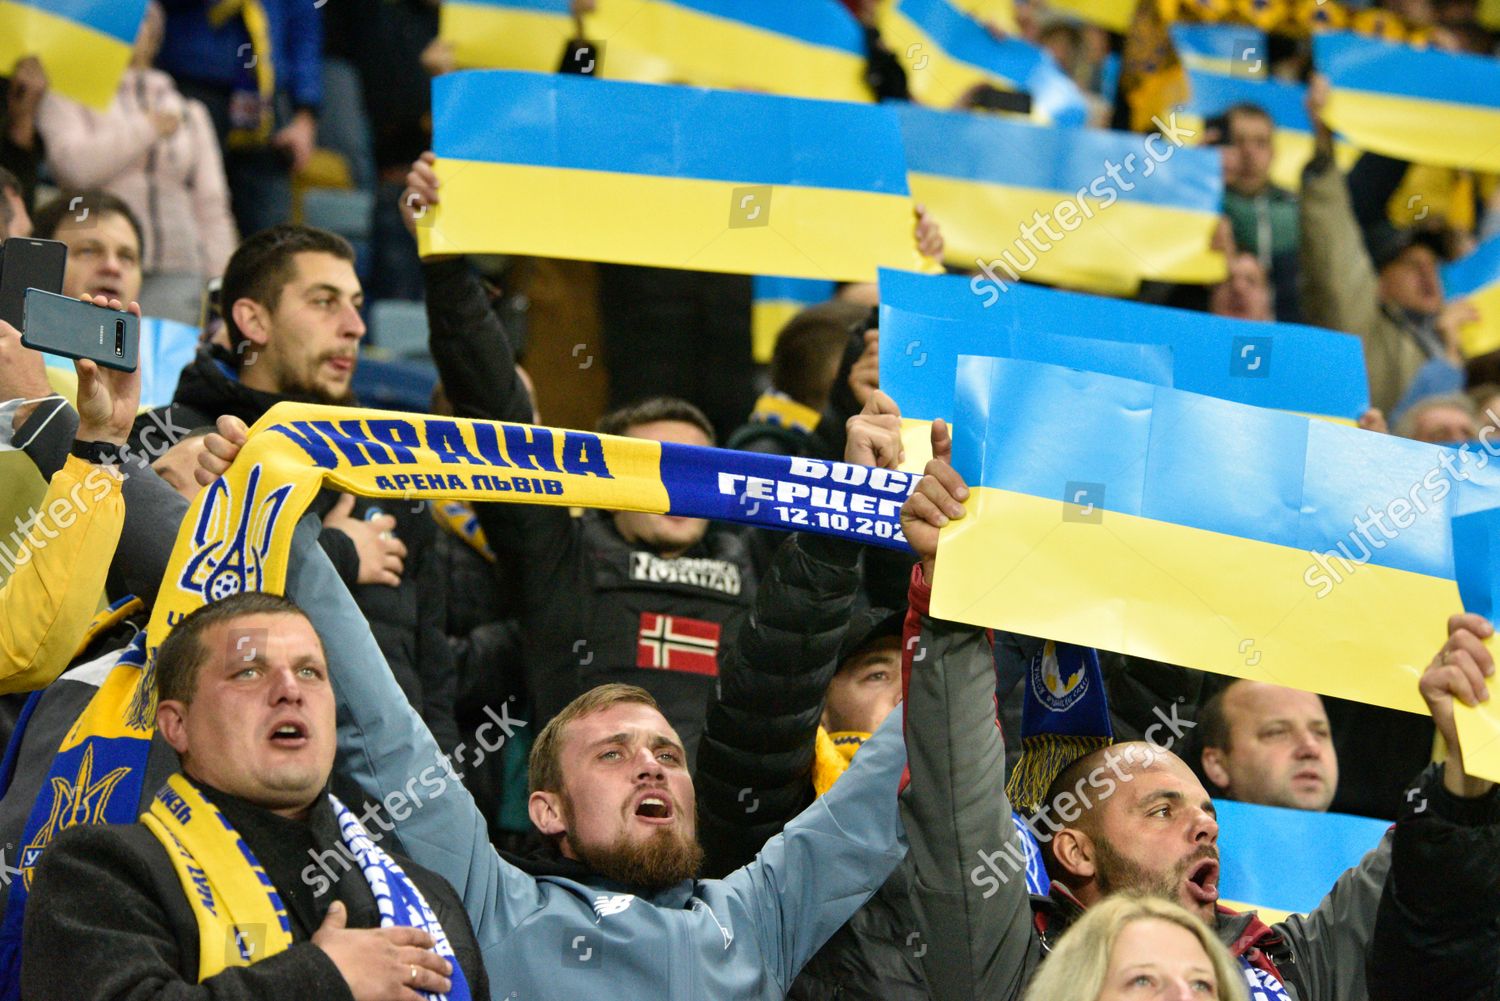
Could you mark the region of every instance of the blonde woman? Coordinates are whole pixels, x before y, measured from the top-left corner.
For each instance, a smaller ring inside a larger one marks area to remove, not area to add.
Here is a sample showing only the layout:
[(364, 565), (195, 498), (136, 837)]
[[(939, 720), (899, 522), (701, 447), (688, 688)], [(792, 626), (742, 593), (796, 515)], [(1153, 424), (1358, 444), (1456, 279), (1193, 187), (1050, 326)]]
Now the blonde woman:
[(1027, 1001), (1247, 1001), (1243, 976), (1225, 948), (1201, 921), (1177, 904), (1163, 899), (1120, 894), (1090, 907), (1043, 963), (1024, 997)]

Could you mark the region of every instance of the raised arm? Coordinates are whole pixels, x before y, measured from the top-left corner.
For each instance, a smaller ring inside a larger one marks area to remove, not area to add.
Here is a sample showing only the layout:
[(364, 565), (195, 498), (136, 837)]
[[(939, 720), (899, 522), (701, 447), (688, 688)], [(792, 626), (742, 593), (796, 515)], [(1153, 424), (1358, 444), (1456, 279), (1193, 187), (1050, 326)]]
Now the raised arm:
[(1494, 998), (1496, 973), (1500, 961), (1500, 869), (1495, 864), (1500, 848), (1500, 795), (1493, 784), (1466, 775), (1453, 716), (1455, 699), (1472, 706), (1488, 699), (1487, 679), (1493, 677), (1494, 662), (1485, 642), (1494, 629), (1480, 616), (1462, 615), (1449, 619), (1449, 640), (1424, 672), (1420, 687), (1449, 753), (1444, 765), (1428, 770), (1408, 800), (1394, 832), (1389, 878), (1385, 881), (1368, 958), (1371, 1001), (1447, 998), (1458, 1000)]
[[(710, 705), (695, 774), (704, 843), (708, 853), (705, 872), (715, 877), (743, 865), (812, 800), (811, 773), (815, 743), (826, 692), (838, 668), (837, 657), (861, 583), (860, 546), (819, 536), (795, 534), (779, 548), (737, 642), (725, 647), (718, 699)], [(896, 468), (900, 461), (900, 417), (893, 400), (877, 391), (863, 413), (850, 420), (845, 461)]]
[(967, 489), (948, 462), (952, 441), (942, 420), (933, 428), (933, 460), (902, 513), (903, 530), (922, 562), (913, 573), (903, 657), (910, 782), (901, 795), (901, 811), (912, 850), (913, 900), (924, 945), (923, 970), (933, 1001), (1010, 1001), (1019, 997), (1041, 955), (1034, 934), (1025, 877), (1025, 860), (1005, 793), (1005, 753), (994, 704), (995, 676), (992, 648), (983, 630), (929, 617), (938, 528), (962, 515)]
[[(457, 417), (533, 423), (533, 402), (517, 371), (514, 351), (477, 274), (464, 256), (428, 257), (423, 266), (431, 351), (446, 393)], [(540, 505), (477, 503), (474, 508), (492, 548), (520, 559), (523, 569), (536, 570), (536, 560), (559, 561), (568, 547), (573, 521), (566, 508)], [(432, 207), (439, 203), (438, 182), (432, 166), (435, 158), (429, 151), (412, 164), (400, 207), (409, 232), (431, 220)]]
[(310, 514), (296, 527), (285, 594), (305, 609), (324, 644), (337, 699), (339, 728), (337, 771), (357, 784), (367, 800), (384, 802), (404, 854), (448, 880), (462, 899), (489, 970), (501, 970), (514, 959), (501, 948), (510, 931), (538, 905), (535, 881), (502, 861), (490, 845), (485, 820), (452, 769), (467, 767), (468, 757), (455, 752), (453, 765), (444, 757), (428, 729), (401, 692), (352, 597), (317, 543), (318, 520)]
[(740, 897), (756, 916), (756, 927), (762, 953), (777, 972), (780, 989), (786, 991), (801, 968), (886, 880), (905, 855), (906, 845), (896, 807), (896, 794), (907, 758), (899, 735), (903, 714), (899, 706), (860, 750), (847, 772), (824, 794), (766, 844), (755, 860), (724, 879), (724, 890)]
[(1304, 170), (1300, 206), (1301, 222), (1300, 269), (1301, 283), (1300, 301), (1308, 322), (1357, 335), (1368, 343), (1378, 323), (1379, 300), (1375, 268), (1366, 250), (1344, 176), (1334, 161), (1333, 138), (1320, 116), (1327, 97), (1327, 80), (1315, 76), (1308, 89), (1308, 111), (1316, 133), (1316, 153)]

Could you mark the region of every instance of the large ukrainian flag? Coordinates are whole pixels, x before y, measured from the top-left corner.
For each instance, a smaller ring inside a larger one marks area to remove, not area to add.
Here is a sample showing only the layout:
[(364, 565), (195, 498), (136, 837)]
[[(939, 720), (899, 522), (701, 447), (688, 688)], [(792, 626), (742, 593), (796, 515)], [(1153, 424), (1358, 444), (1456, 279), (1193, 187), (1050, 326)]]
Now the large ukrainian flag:
[(1317, 68), (1328, 77), (1332, 88), (1324, 115), (1330, 126), (1362, 148), (1421, 164), (1500, 172), (1500, 65), (1494, 58), (1429, 50), (1421, 50), (1346, 33), (1328, 33), (1314, 37), (1314, 57)]
[(1500, 350), (1500, 234), (1488, 239), (1468, 255), (1443, 267), (1441, 274), (1447, 300), (1469, 299), (1479, 311), (1479, 320), (1464, 326), (1461, 331), (1463, 353), (1469, 358)]
[[(1109, 376), (1010, 359), (963, 356), (957, 366), (954, 465), (972, 487), (965, 516), (941, 532), (933, 615), (1414, 712), (1424, 712), (1416, 679), (1446, 638), (1446, 619), (1461, 609), (1450, 530), (1457, 485), (1481, 490), (1492, 499), (1500, 486), (1500, 467), (1483, 451), (1449, 449)], [(1500, 742), (1465, 742), (1466, 765), (1473, 774), (1500, 780)]]
[(1353, 423), (1368, 407), (1368, 384), (1361, 343), (1356, 336), (1308, 326), (1238, 320), (1190, 311), (1016, 284), (1001, 292), (983, 277), (927, 276), (883, 269), (880, 276), (881, 384), (909, 419), (957, 421), (955, 381), (960, 355), (978, 355), (1023, 359), (1122, 377), (1240, 403)]
[(1080, 89), (1058, 66), (1047, 51), (1018, 38), (996, 38), (983, 25), (946, 0), (894, 0), (883, 8), (880, 20), (882, 39), (904, 63), (911, 95), (917, 101), (933, 107), (950, 107), (976, 84), (987, 84), (1006, 91), (1027, 93), (1032, 98), (1032, 117), (1041, 122), (1080, 126), (1087, 121), (1088, 107)]
[(912, 193), (942, 221), (948, 262), (971, 271), (982, 260), (1014, 280), (1028, 280), (1111, 294), (1129, 294), (1142, 279), (1203, 283), (1222, 280), (1225, 266), (1222, 255), (1210, 249), (1222, 197), (1222, 176), (1216, 151), (1172, 144), (1160, 136), (1081, 128), (1043, 127), (1014, 119), (901, 105), (901, 121)]
[(9, 75), (18, 60), (30, 55), (38, 56), (47, 74), (51, 90), (92, 108), (103, 109), (111, 103), (131, 56), (134, 41), (145, 12), (145, 0), (0, 0), (0, 75)]
[(893, 109), (875, 106), (509, 71), (467, 71), (439, 77), (433, 84), (434, 147), (442, 190), (441, 204), (417, 225), (421, 253), (510, 253), (689, 269), (853, 281), (873, 281), (879, 265), (923, 268), (914, 240), (914, 206), (907, 190), (899, 126)]
[[(864, 80), (865, 52), (862, 28), (840, 3), (779, 0), (598, 0), (596, 10), (583, 20), (587, 37), (599, 44), (599, 76), (643, 82), (674, 82), (848, 101), (871, 101), (872, 95)], [(575, 31), (568, 0), (443, 0), (439, 35), (452, 43), (459, 66), (467, 68), (506, 68), (548, 72), (556, 70)]]

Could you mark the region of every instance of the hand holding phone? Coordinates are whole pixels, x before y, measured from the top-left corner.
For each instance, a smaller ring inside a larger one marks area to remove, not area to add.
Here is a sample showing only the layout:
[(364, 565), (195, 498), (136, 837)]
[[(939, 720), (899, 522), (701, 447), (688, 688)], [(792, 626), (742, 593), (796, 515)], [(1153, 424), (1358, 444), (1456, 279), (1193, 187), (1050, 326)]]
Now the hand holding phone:
[[(84, 358), (75, 360), (75, 367), (78, 377), (77, 408), (79, 415), (77, 439), (81, 441), (106, 441), (118, 445), (125, 444), (130, 434), (139, 405), (141, 382), (139, 370), (135, 367), (128, 370), (101, 367), (92, 360)], [(82, 301), (117, 312), (122, 312), (120, 301), (97, 296)], [(138, 322), (140, 315), (139, 305), (132, 301), (127, 312)]]
[(140, 317), (138, 305), (131, 312), (105, 306), (106, 301), (118, 306), (118, 301), (102, 297), (74, 299), (28, 287), (25, 296), (25, 324), (22, 331), (22, 343), (30, 348), (77, 359), (89, 359), (104, 367), (130, 372), (137, 367)]

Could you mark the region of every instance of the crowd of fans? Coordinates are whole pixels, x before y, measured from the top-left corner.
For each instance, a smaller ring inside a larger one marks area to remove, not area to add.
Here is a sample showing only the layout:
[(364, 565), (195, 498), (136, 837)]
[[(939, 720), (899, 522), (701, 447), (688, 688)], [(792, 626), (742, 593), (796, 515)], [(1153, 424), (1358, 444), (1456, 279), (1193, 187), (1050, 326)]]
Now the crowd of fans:
[[(935, 422), (932, 461), (901, 514), (914, 555), (683, 517), (519, 504), (385, 503), (325, 489), (298, 530), (284, 597), (255, 593), (215, 601), (177, 623), (157, 655), (158, 717), (140, 784), (88, 760), (70, 781), (53, 770), (92, 701), (145, 628), (189, 503), (232, 463), (254, 422), (280, 401), (352, 406), (379, 302), (423, 302), (434, 414), (525, 423), (589, 419), (605, 434), (896, 468), (902, 456), (900, 409), (880, 388), (875, 286), (848, 285), (787, 323), (767, 367), (751, 357), (751, 277), (610, 264), (416, 255), (417, 220), (443, 199), (432, 156), (427, 80), (455, 68), (434, 0), (151, 0), (115, 100), (101, 112), (52, 92), (40, 59), (17, 63), (0, 110), (0, 235), (66, 243), (65, 295), (200, 326), (202, 339), (169, 404), (141, 411), (141, 377), (78, 362), (73, 400), (54, 394), (55, 373), (0, 320), (0, 444), (22, 452), (49, 485), (33, 495), (7, 465), (7, 491), (30, 515), (0, 547), (0, 735), (8, 738), (0, 797), (0, 994), (28, 998), (541, 997), (800, 998), (1081, 1001), (1110, 998), (1374, 999), (1495, 997), (1500, 978), (1500, 793), (1464, 771), (1453, 706), (1487, 699), (1489, 623), (1459, 615), (1419, 682), (1425, 717), (1101, 651), (1114, 744), (1060, 762), (1040, 803), (1011, 803), (1005, 781), (1019, 756), (1024, 674), (1052, 645), (944, 621), (929, 614), (938, 529), (965, 515), (947, 427)], [(1273, 74), (1306, 77), (1315, 148), (1296, 192), (1273, 185), (1274, 123), (1262, 107), (1236, 104), (1206, 129), (1222, 152), (1224, 281), (1209, 288), (1142, 285), (1139, 297), (1241, 319), (1318, 324), (1363, 341), (1372, 406), (1360, 426), (1433, 444), (1466, 441), (1499, 419), (1496, 357), (1465, 358), (1460, 333), (1475, 307), (1445, 295), (1439, 267), (1500, 229), (1496, 178), (1448, 170), (1422, 190), (1445, 193), (1447, 209), (1401, 215), (1411, 165), (1366, 152), (1342, 171), (1304, 41), (1274, 50)], [(1313, 912), (1274, 922), (1220, 905), (1214, 798), (1393, 821), (1387, 834)], [(1016, 0), (1018, 27), (1087, 92), (1097, 125), (1129, 120), (1109, 67), (1130, 41), (1030, 0)], [(1384, 6), (1446, 47), (1493, 55), (1473, 0), (1392, 0)], [(1023, 835), (1012, 806), (1063, 822), (1030, 826), (1051, 893), (974, 869)], [(804, 0), (843, 4), (868, 26), (872, 91), (905, 100), (903, 61), (881, 43), (872, 0)], [(364, 196), (365, 216), (337, 232), (313, 224), (309, 190), (327, 186)], [(681, 668), (642, 637), (668, 619), (692, 630), (710, 664)], [(97, 824), (110, 795), (137, 797), (141, 824)], [(920, 252), (942, 259), (941, 218), (912, 218)], [(1167, 711), (1191, 734), (1173, 753), (1148, 736)], [(229, 851), (190, 821), (196, 813), (223, 820)], [(460, 786), (429, 766), (470, 753)], [(59, 798), (37, 841), (36, 804), (48, 788)], [(261, 638), (248, 661), (233, 643), (247, 629)]]

